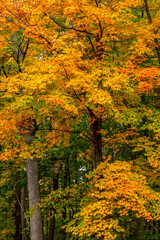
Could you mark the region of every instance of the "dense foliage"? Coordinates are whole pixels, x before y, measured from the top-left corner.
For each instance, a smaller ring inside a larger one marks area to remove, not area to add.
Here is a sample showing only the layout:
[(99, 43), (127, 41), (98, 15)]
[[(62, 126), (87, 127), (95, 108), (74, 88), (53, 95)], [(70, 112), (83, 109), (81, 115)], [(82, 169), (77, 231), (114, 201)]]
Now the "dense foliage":
[(155, 0), (45, 0), (0, 0), (0, 160), (1, 177), (0, 184), (1, 189), (0, 204), (0, 240), (10, 239), (53, 240), (87, 239), (108, 240), (143, 240), (160, 238), (160, 144), (160, 47), (159, 43), (160, 33), (160, 3)]

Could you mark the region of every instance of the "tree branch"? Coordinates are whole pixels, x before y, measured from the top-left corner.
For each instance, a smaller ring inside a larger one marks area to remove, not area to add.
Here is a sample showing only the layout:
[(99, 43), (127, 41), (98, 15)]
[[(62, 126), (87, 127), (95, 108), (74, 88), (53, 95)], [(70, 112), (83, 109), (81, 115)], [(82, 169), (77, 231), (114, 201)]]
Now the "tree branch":
[(96, 55), (96, 51), (93, 44), (90, 36), (88, 34), (87, 36), (88, 38), (94, 52)]
[(93, 35), (93, 34), (88, 32), (84, 30), (77, 29), (73, 27), (68, 27), (61, 24), (57, 22), (54, 18), (50, 16), (50, 19), (60, 27), (66, 29), (70, 30), (74, 30), (78, 32), (84, 33), (88, 35)]
[(152, 20), (149, 9), (147, 0), (144, 0), (145, 6), (146, 11), (148, 19), (150, 23), (151, 24), (152, 24)]
[(28, 37), (26, 47), (23, 55), (22, 62), (23, 62), (26, 56), (28, 48), (29, 48), (29, 41), (30, 39)]
[(5, 70), (4, 65), (2, 65), (2, 69), (5, 76), (7, 79), (8, 76)]
[[(145, 6), (145, 8), (150, 25), (151, 23), (152, 25), (152, 20), (151, 15), (149, 9), (147, 0), (144, 0)], [(157, 52), (158, 60), (160, 66), (160, 50), (159, 43), (157, 38), (155, 38), (154, 41), (156, 46), (155, 47), (155, 48)], [(155, 34), (157, 33), (155, 32), (154, 32)], [(158, 30), (157, 31), (158, 33)]]
[(61, 160), (61, 164), (62, 164), (67, 167), (67, 168), (75, 173), (84, 179), (87, 180), (87, 178), (86, 177), (82, 175), (78, 172), (72, 168), (71, 168), (66, 164), (62, 161), (64, 160)]

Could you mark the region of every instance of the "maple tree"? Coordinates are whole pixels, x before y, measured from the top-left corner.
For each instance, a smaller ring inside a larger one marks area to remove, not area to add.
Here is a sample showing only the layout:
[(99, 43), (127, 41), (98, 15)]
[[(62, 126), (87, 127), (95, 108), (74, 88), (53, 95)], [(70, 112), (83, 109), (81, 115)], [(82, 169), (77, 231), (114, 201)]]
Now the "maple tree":
[[(133, 172), (132, 168), (135, 169), (131, 165), (125, 162), (121, 162), (109, 163), (106, 160), (104, 163), (99, 165), (94, 173), (94, 177), (92, 183), (91, 190), (89, 194), (89, 202), (84, 204), (84, 208), (78, 213), (76, 218), (70, 223), (69, 230), (73, 232), (74, 235), (78, 235), (80, 237), (85, 235), (87, 240), (91, 236), (93, 240), (95, 234), (97, 238), (104, 239), (115, 239), (117, 236), (116, 232), (121, 232), (125, 231), (119, 224), (120, 219), (123, 220), (122, 216), (127, 216), (131, 210), (136, 214), (137, 218), (144, 218), (148, 220), (159, 219), (158, 207), (157, 202), (159, 198), (158, 194), (150, 190), (146, 184), (147, 184), (143, 175), (139, 175)], [(152, 211), (150, 208), (156, 209)], [(152, 217), (151, 212), (153, 215)]]
[[(1, 72), (1, 109), (0, 113), (1, 129), (1, 156), (2, 162), (12, 162), (12, 172), (17, 165), (23, 173), (25, 160), (27, 164), (28, 193), (29, 199), (31, 239), (36, 240), (44, 239), (42, 226), (41, 211), (45, 205), (39, 206), (40, 200), (38, 173), (38, 165), (53, 152), (56, 156), (55, 160), (51, 163), (54, 174), (52, 184), (55, 196), (58, 192), (65, 198), (70, 199), (67, 195), (63, 196), (67, 184), (62, 188), (58, 183), (62, 171), (64, 151), (73, 144), (75, 137), (83, 143), (81, 148), (76, 142), (76, 156), (69, 150), (70, 162), (85, 158), (84, 164), (75, 171), (76, 175), (83, 167), (86, 172), (96, 168), (94, 178), (86, 199), (92, 203), (84, 202), (85, 205), (79, 213), (81, 224), (77, 226), (76, 220), (70, 223), (75, 225), (70, 231), (83, 238), (93, 235), (97, 239), (106, 239), (118, 236), (123, 239), (123, 227), (118, 225), (118, 221), (125, 222), (129, 211), (137, 211), (132, 218), (158, 222), (159, 216), (157, 212), (157, 218), (151, 217), (155, 213), (150, 202), (155, 201), (155, 206), (158, 206), (159, 197), (155, 188), (160, 183), (156, 184), (159, 168), (159, 78), (160, 74), (159, 17), (159, 4), (153, 0), (149, 3), (145, 0), (119, 1), (92, 0), (38, 1), (6, 1), (0, 0), (0, 20), (1, 50), (0, 54)], [(51, 231), (49, 238), (54, 239), (54, 230), (57, 217), (63, 216), (65, 220), (70, 213), (70, 205), (59, 206), (61, 214), (55, 211), (54, 198), (49, 198), (50, 192), (47, 199), (54, 203), (49, 209)], [(99, 164), (110, 155), (113, 155), (108, 163)], [(73, 197), (74, 207), (79, 210), (74, 203), (81, 201)], [(46, 178), (45, 173), (40, 176), (42, 183)], [(99, 173), (105, 169), (110, 169), (106, 172), (104, 171), (100, 178)], [(83, 216), (88, 216), (86, 221), (81, 220)], [(86, 182), (81, 180), (82, 185), (86, 185)], [(114, 177), (119, 173), (118, 180)], [(85, 165), (91, 160), (92, 164)], [(59, 148), (59, 155), (55, 154)], [(120, 215), (126, 216), (122, 220)], [(135, 170), (131, 169), (132, 163)], [(151, 175), (151, 169), (155, 173)], [(33, 209), (40, 214), (34, 213)], [(114, 210), (116, 214), (113, 218)]]

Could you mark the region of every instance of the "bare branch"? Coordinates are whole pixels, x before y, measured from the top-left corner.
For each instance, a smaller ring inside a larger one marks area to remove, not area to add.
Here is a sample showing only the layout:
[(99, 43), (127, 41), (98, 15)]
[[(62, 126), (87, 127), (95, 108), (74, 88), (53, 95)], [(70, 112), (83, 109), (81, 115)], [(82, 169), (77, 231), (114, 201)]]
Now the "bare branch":
[(58, 24), (58, 20), (57, 22), (53, 17), (50, 16), (50, 19), (60, 27), (66, 29), (70, 30), (74, 30), (78, 32), (84, 33), (88, 35), (93, 35), (93, 34), (88, 32), (88, 31), (83, 30), (74, 28), (75, 27), (68, 27), (63, 25), (59, 23)]
[(72, 168), (71, 168), (66, 164), (62, 161), (64, 160), (61, 160), (61, 164), (62, 164), (67, 167), (67, 168), (75, 173), (84, 179), (87, 180), (86, 177), (81, 174)]
[(4, 65), (2, 65), (2, 69), (5, 76), (7, 79), (8, 76), (5, 70)]

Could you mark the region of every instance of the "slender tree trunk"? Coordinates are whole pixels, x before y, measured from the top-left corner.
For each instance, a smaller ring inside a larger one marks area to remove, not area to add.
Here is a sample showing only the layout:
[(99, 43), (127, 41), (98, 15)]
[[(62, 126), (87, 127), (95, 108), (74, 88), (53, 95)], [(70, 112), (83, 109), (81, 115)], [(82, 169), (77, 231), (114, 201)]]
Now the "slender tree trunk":
[(89, 109), (88, 109), (89, 127), (90, 138), (91, 144), (91, 150), (93, 166), (93, 169), (96, 169), (99, 164), (102, 160), (102, 136), (101, 132), (102, 128), (102, 117), (100, 116), (95, 116), (91, 110)]
[[(15, 209), (15, 221), (16, 229), (15, 236), (15, 240), (20, 240), (21, 236), (20, 237), (21, 233), (20, 235), (21, 225), (21, 210), (18, 200), (16, 200)], [(20, 189), (19, 191), (18, 189), (16, 194), (18, 199), (20, 199)]]
[(52, 215), (50, 220), (49, 233), (49, 240), (55, 240), (56, 239), (55, 236), (55, 226), (56, 222), (54, 214), (54, 210), (52, 207), (51, 211), (51, 215)]
[[(27, 171), (28, 191), (29, 199), (30, 219), (30, 236), (31, 240), (43, 240), (43, 233), (42, 220), (41, 211), (39, 207), (37, 206), (40, 202), (40, 190), (39, 185), (38, 166), (38, 162), (36, 158), (35, 157), (32, 159), (28, 157), (27, 160)], [(28, 131), (28, 132), (24, 134), (25, 139), (27, 144), (30, 145), (34, 140), (34, 132), (30, 131)]]
[[(123, 240), (123, 232), (120, 232), (120, 240)], [(122, 222), (123, 221), (119, 220), (119, 225), (122, 226)]]
[[(56, 211), (53, 207), (51, 210), (51, 217), (49, 231), (49, 240), (55, 240), (56, 238), (56, 234), (55, 227), (56, 223), (55, 214)], [(57, 161), (54, 165), (53, 172), (53, 191), (56, 191), (58, 188), (59, 173), (61, 169), (61, 161)]]
[(21, 208), (22, 206), (21, 211), (21, 220), (22, 234), (22, 240), (26, 240), (26, 234), (25, 230), (26, 226), (25, 211), (25, 188), (24, 186), (21, 190)]
[(38, 163), (36, 158), (30, 159), (32, 158), (27, 158), (27, 170), (28, 188), (29, 201), (30, 215), (30, 230), (31, 240), (43, 240), (43, 233), (42, 220), (41, 211), (39, 207), (36, 205), (40, 203), (40, 191), (39, 187), (38, 170)]
[(141, 234), (140, 230), (141, 226), (141, 219), (139, 218), (137, 218), (137, 240), (141, 240)]
[[(67, 220), (66, 219), (67, 214), (66, 211), (66, 207), (64, 207), (62, 215), (62, 224), (63, 226), (63, 221)], [(62, 229), (62, 239), (65, 240), (66, 238), (66, 233), (65, 229)]]
[[(65, 181), (63, 183), (63, 189), (65, 189), (67, 187), (68, 183), (67, 179), (71, 177), (70, 176), (69, 167), (68, 169), (65, 165)], [(65, 219), (66, 221), (67, 214), (66, 207), (64, 206), (62, 214), (62, 227), (64, 224)], [(62, 233), (61, 238), (64, 240), (66, 239), (66, 233), (65, 229), (62, 229)], [(67, 167), (69, 164), (69, 160), (67, 156)], [(70, 181), (69, 184), (70, 186)]]
[(158, 220), (158, 239), (160, 240), (160, 220)]

